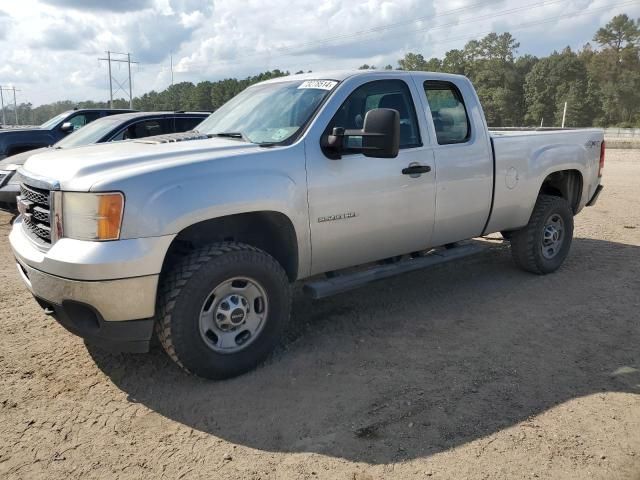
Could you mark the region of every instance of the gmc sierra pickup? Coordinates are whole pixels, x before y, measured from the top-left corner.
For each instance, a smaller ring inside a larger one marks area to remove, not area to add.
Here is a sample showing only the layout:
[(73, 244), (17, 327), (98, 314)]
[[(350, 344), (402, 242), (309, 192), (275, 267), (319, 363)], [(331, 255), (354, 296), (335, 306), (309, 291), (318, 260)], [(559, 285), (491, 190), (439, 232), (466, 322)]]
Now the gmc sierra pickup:
[(305, 280), (305, 291), (317, 298), (354, 288), (375, 279), (461, 257), (473, 251), (473, 242), (459, 242), (498, 231), (510, 242), (516, 265), (542, 275), (558, 269), (571, 249), (574, 216), (597, 199), (604, 161), (603, 131), (597, 129), (495, 133), (489, 132), (479, 100), (469, 80), (461, 76), (422, 72), (360, 71), (313, 73), (278, 78), (249, 87), (210, 116), (195, 131), (31, 156), (21, 171), (20, 213), (9, 236), (20, 275), (41, 306), (71, 332), (116, 351), (147, 352), (154, 331), (169, 356), (183, 369), (206, 378), (223, 378), (246, 372), (265, 358), (279, 341), (290, 315), (291, 282)]

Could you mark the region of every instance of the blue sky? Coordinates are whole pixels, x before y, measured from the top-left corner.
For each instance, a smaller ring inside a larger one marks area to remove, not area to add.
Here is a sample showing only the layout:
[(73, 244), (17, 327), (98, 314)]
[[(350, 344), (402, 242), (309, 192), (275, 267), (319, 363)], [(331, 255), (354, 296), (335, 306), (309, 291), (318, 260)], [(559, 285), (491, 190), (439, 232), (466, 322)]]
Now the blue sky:
[[(617, 13), (625, 12), (634, 17), (640, 17), (640, 1), (610, 0), (451, 0), (446, 2), (431, 0), (248, 0), (244, 1), (198, 0), (22, 0), (0, 2), (0, 85), (20, 88), (19, 101), (30, 101), (36, 105), (57, 100), (107, 99), (108, 95), (107, 65), (96, 60), (107, 50), (130, 53), (140, 64), (134, 67), (134, 96), (170, 85), (170, 54), (173, 58), (175, 81), (198, 81), (251, 75), (272, 68), (287, 69), (291, 71), (353, 68), (365, 63), (379, 66), (394, 64), (408, 51), (422, 53), (425, 57), (440, 56), (449, 49), (462, 47), (468, 40), (481, 37), (491, 31), (511, 31), (520, 43), (519, 54), (544, 55), (567, 46), (578, 48), (591, 39), (595, 31)], [(114, 69), (114, 75), (126, 79), (126, 70), (123, 65)]]

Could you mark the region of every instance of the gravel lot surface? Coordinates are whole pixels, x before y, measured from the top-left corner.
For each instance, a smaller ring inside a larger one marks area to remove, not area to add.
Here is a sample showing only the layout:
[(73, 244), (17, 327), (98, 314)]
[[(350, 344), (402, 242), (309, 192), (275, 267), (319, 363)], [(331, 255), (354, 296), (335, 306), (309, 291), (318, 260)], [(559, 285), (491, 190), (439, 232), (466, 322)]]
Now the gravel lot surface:
[(6, 238), (10, 217), (0, 214), (0, 478), (48, 479), (137, 478), (347, 479), (410, 478), (447, 479), (485, 478), (640, 479), (640, 150), (609, 150), (605, 173), (605, 190), (596, 207), (587, 209), (576, 218), (576, 237), (568, 260), (558, 273), (540, 278), (514, 268), (507, 245), (496, 239), (491, 250), (471, 259), (400, 277), (315, 303), (295, 293), (293, 319), (298, 331), (266, 364), (246, 376), (223, 382), (207, 382), (181, 373), (158, 348), (148, 355), (111, 355), (88, 346), (44, 315), (19, 281)]

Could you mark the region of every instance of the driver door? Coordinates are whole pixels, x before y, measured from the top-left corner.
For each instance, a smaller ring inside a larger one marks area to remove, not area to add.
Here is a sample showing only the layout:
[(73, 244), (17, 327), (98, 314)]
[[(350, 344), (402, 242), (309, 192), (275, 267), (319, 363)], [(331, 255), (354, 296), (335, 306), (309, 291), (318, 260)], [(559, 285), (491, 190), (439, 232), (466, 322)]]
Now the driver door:
[[(434, 158), (432, 148), (423, 145), (420, 125), (415, 109), (415, 96), (409, 84), (399, 79), (366, 82), (354, 90), (339, 108), (323, 133), (327, 136), (335, 126), (350, 129), (361, 129), (366, 113), (373, 108), (389, 108), (398, 110), (401, 124), (400, 149), (397, 158), (372, 158), (348, 149), (357, 146), (360, 137), (350, 138), (341, 159), (330, 159), (316, 144), (307, 146), (308, 194), (312, 251), (312, 273), (326, 272), (424, 249), (429, 245), (434, 222), (435, 192)], [(414, 165), (431, 166), (431, 172), (415, 175), (403, 174), (403, 169)], [(320, 139), (309, 137), (309, 142)]]

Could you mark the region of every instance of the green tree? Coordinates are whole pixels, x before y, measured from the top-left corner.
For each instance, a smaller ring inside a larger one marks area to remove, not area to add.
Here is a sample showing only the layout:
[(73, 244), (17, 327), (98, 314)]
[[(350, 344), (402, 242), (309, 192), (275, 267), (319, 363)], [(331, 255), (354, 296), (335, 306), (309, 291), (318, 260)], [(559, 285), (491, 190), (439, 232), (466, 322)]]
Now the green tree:
[[(434, 57), (426, 61), (421, 54), (407, 53), (404, 58), (398, 61), (399, 68), (400, 70), (415, 71), (428, 71), (435, 72), (442, 71), (442, 60)], [(389, 65), (390, 69), (393, 68)]]
[(402, 59), (398, 60), (398, 65), (400, 70), (417, 71), (426, 71), (426, 67), (427, 63), (423, 56), (420, 54), (411, 53), (407, 53)]
[(556, 52), (536, 63), (527, 76), (525, 84), (526, 123), (536, 125), (544, 119), (544, 126), (561, 126), (565, 101), (568, 106), (565, 126), (575, 126), (582, 127), (592, 125), (599, 112), (599, 105), (597, 91), (594, 83), (590, 80), (586, 66), (577, 54), (568, 47), (561, 52)]
[(640, 104), (640, 49), (638, 44), (640, 40), (640, 21), (631, 19), (625, 14), (614, 17), (605, 27), (598, 30), (593, 39), (602, 49), (588, 56), (588, 66), (591, 77), (598, 83), (602, 101), (602, 115), (600, 122), (604, 125), (619, 125), (630, 126), (637, 125), (640, 120), (639, 116)]
[(615, 16), (605, 27), (599, 29), (594, 36), (594, 41), (613, 50), (619, 55), (622, 50), (626, 48), (636, 46), (640, 37), (640, 20), (635, 20), (631, 19), (625, 14)]
[(515, 53), (519, 45), (509, 32), (501, 34), (492, 33), (479, 40), (474, 40), (467, 43), (462, 52), (461, 64), (464, 69), (464, 73), (473, 81), (482, 103), (489, 126), (516, 126), (522, 123), (523, 113), (518, 95), (518, 83), (522, 81), (518, 73), (515, 62)]

